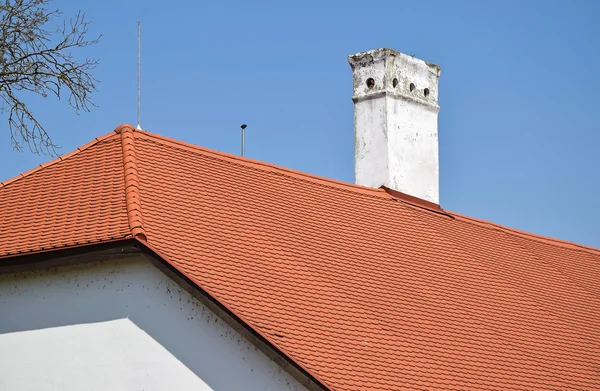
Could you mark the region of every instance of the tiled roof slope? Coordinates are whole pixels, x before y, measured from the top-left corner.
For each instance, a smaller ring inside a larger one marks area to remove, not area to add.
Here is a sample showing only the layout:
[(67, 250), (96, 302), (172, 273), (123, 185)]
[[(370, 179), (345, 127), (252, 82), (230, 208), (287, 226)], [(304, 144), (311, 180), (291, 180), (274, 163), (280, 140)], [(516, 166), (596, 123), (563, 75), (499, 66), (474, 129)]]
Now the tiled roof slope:
[[(447, 212), (440, 213), (400, 201), (384, 191), (340, 183), (213, 151), (127, 128), (128, 136), (120, 139), (134, 141), (136, 170), (134, 202), (110, 202), (107, 211), (86, 200), (63, 207), (63, 193), (69, 193), (70, 178), (85, 178), (87, 167), (101, 163), (110, 172), (120, 166), (120, 188), (115, 174), (96, 174), (93, 186), (75, 186), (78, 199), (125, 197), (122, 150), (109, 138), (79, 153), (5, 186), (0, 191), (14, 195), (39, 191), (41, 181), (57, 183), (56, 196), (46, 201), (67, 216), (89, 217), (86, 225), (71, 225), (70, 235), (94, 233), (86, 239), (97, 240), (142, 227), (137, 237), (191, 279), (331, 390), (600, 390), (600, 251), (589, 248), (520, 232)], [(15, 217), (2, 227), (13, 234), (0, 236), (0, 252), (4, 254), (44, 247), (38, 241), (50, 232), (59, 231), (56, 241), (68, 237), (64, 218), (49, 217), (23, 200), (20, 211), (23, 221)], [(97, 227), (118, 220), (111, 233)], [(10, 199), (0, 204), (0, 212), (13, 207)], [(46, 217), (44, 225), (34, 222)]]
[(119, 135), (113, 132), (97, 139), (73, 152), (0, 184), (0, 257), (42, 251), (121, 239), (132, 236), (129, 228), (126, 211), (122, 146)]

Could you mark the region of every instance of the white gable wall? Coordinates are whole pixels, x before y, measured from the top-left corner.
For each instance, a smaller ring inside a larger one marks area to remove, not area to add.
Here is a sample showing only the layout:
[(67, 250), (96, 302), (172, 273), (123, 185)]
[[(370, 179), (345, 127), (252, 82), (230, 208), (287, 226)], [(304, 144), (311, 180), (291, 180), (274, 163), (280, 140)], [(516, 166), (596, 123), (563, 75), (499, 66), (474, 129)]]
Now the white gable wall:
[(187, 292), (143, 258), (124, 261), (115, 261), (32, 272), (0, 275), (0, 390), (248, 390), (307, 390), (302, 385)]

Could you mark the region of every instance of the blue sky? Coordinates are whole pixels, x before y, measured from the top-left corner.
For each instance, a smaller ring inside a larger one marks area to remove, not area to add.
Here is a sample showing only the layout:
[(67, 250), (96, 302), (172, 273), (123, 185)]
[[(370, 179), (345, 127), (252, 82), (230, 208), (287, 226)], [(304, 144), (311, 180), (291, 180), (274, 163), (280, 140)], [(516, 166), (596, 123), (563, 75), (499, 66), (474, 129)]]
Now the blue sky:
[[(385, 46), (441, 65), (439, 130), (440, 146), (440, 200), (443, 208), (519, 229), (589, 245), (600, 247), (600, 129), (597, 118), (600, 86), (600, 1), (378, 1), (304, 1), (300, 2), (220, 1), (124, 1), (81, 2), (58, 0), (54, 4), (68, 16), (81, 9), (92, 23), (91, 32), (104, 34), (100, 43), (86, 52), (102, 61), (95, 75), (101, 82), (94, 97), (97, 109), (77, 116), (62, 102), (32, 98), (32, 107), (64, 154), (123, 123), (136, 121), (137, 19), (142, 20), (142, 126), (149, 131), (226, 152), (239, 153), (239, 124), (248, 123), (246, 156), (341, 181), (353, 182), (353, 115), (351, 71), (346, 59), (348, 54)], [(4, 135), (0, 135), (0, 180), (5, 180), (50, 159), (46, 156), (13, 152), (3, 116)]]

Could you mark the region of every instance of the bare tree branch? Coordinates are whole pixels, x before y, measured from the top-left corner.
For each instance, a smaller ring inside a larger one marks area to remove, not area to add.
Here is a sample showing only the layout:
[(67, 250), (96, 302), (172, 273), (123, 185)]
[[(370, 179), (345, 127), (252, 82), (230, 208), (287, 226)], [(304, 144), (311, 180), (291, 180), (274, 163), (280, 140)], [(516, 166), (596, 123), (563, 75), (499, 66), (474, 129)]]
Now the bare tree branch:
[(94, 105), (91, 99), (92, 92), (96, 90), (97, 81), (90, 73), (99, 64), (97, 59), (78, 60), (73, 57), (72, 50), (89, 46), (98, 42), (100, 38), (87, 39), (89, 22), (85, 21), (85, 15), (80, 12), (72, 19), (62, 21), (55, 30), (49, 30), (47, 26), (62, 14), (57, 10), (49, 10), (48, 5), (52, 0), (0, 0), (0, 112), (8, 115), (8, 125), (12, 144), (16, 150), (22, 150), (25, 143), (33, 153), (48, 153), (55, 156), (58, 146), (54, 144), (46, 130), (33, 114), (23, 99), (23, 94), (33, 93), (46, 98), (50, 96), (60, 99), (68, 95), (68, 103), (77, 113), (90, 110)]

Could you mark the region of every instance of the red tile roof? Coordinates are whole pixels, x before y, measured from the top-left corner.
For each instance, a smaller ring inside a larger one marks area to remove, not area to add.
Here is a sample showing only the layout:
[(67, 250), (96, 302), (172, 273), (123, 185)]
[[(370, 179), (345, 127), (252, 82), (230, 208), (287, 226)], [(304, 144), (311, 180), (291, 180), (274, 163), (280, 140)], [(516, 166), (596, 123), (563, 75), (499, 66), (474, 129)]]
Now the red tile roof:
[(122, 145), (119, 135), (112, 132), (52, 162), (44, 164), (13, 179), (0, 183), (0, 257), (93, 243), (110, 241), (133, 237), (127, 219), (123, 173), (123, 160)]
[(5, 183), (0, 188), (0, 256), (134, 237), (157, 251), (164, 258), (331, 390), (498, 390), (600, 390), (600, 250), (528, 234), (442, 210), (424, 207), (380, 189), (372, 189), (333, 181), (247, 159), (224, 154), (122, 126), (114, 133), (100, 138), (76, 152)]

